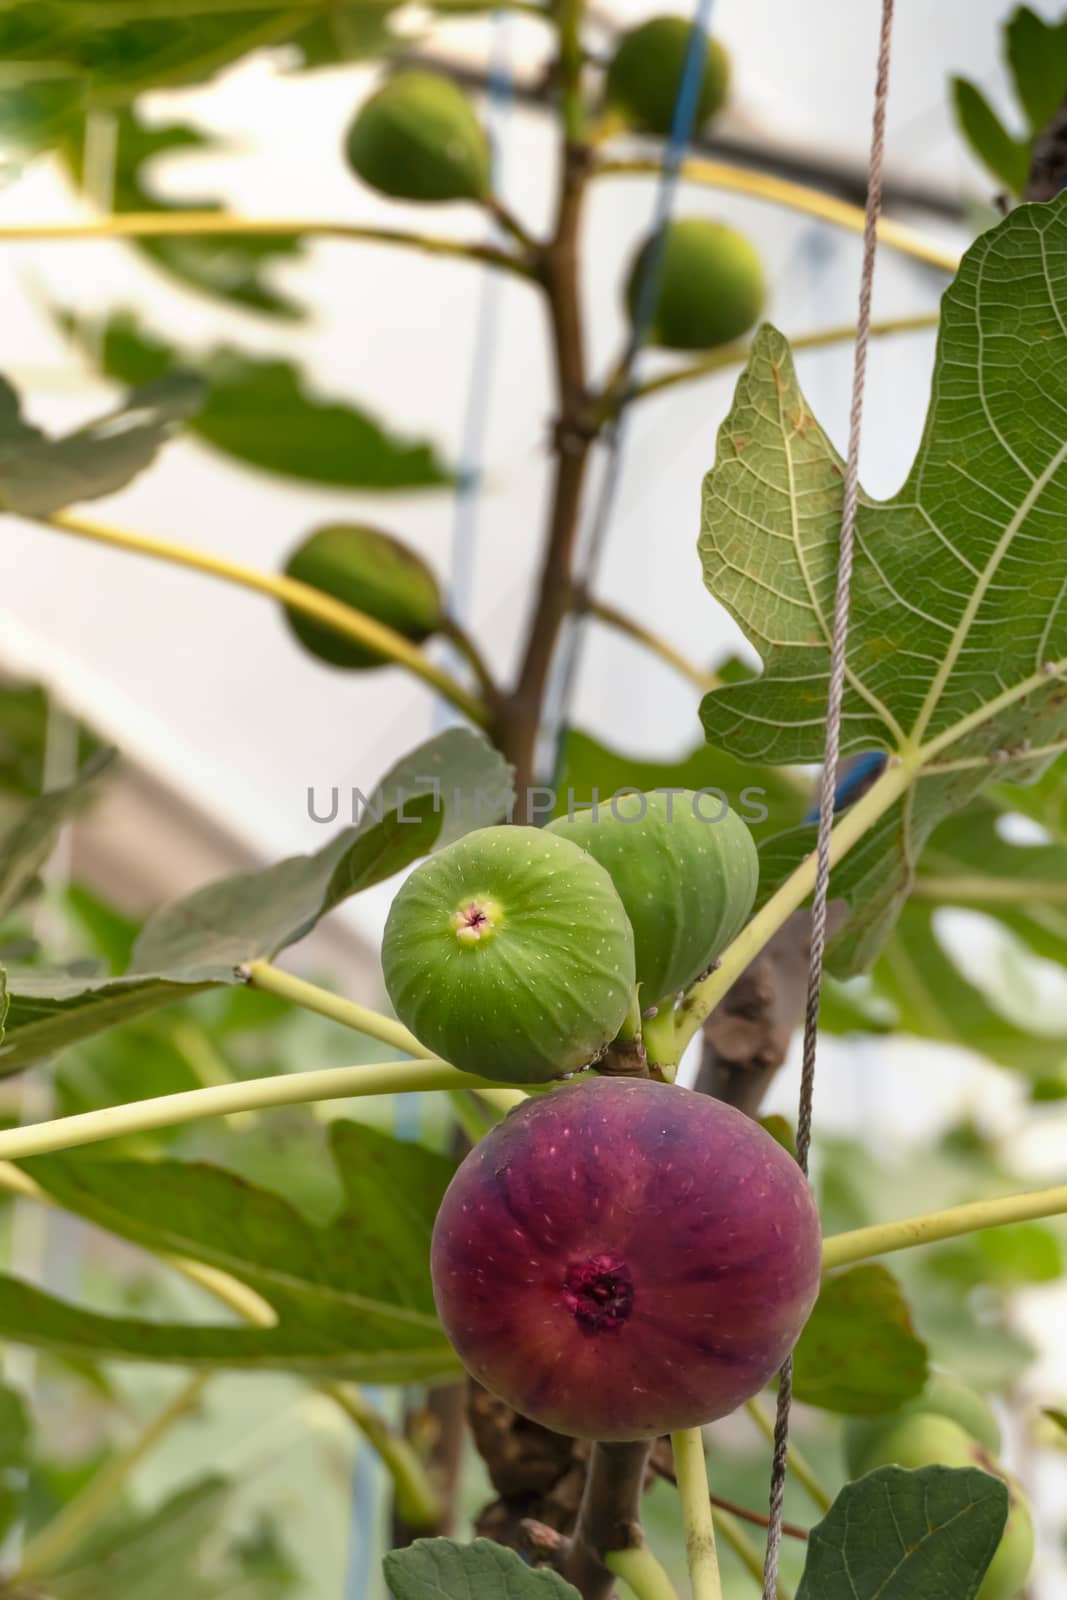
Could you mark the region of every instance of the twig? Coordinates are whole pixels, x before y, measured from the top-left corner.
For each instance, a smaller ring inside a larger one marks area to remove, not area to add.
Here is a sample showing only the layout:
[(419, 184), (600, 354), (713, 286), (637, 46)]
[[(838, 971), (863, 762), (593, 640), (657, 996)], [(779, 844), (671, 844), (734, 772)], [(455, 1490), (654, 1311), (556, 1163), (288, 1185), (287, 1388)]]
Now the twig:
[(827, 1271), (895, 1251), (936, 1242), (988, 1229), (1067, 1213), (1067, 1184), (1038, 1191), (974, 1202), (846, 1232), (826, 1239), (823, 1248), (823, 1268)]
[(677, 1600), (677, 1593), (669, 1576), (653, 1552), (644, 1544), (638, 1544), (624, 1550), (608, 1552), (604, 1559), (605, 1567), (626, 1583), (638, 1600)]
[(593, 1445), (574, 1534), (561, 1567), (563, 1576), (578, 1589), (584, 1600), (607, 1600), (612, 1593), (613, 1575), (603, 1560), (608, 1553), (618, 1554), (643, 1543), (640, 1527), (640, 1503), (651, 1444), (642, 1441), (634, 1443), (597, 1443)]
[[(832, 1500), (823, 1488), (809, 1462), (796, 1445), (790, 1441), (787, 1457), (789, 1469), (817, 1506), (824, 1513), (830, 1509)], [(746, 1401), (745, 1408), (767, 1441), (773, 1445), (775, 1436), (774, 1423), (756, 1398)]]
[(638, 620), (607, 603), (579, 593), (575, 601), (575, 609), (593, 617), (645, 646), (692, 683), (704, 694), (720, 686), (721, 680), (713, 673), (705, 671), (690, 661), (668, 641)]
[[(713, 1521), (717, 1532), (751, 1574), (762, 1587), (764, 1563), (762, 1553), (748, 1536), (733, 1515), (720, 1509), (713, 1509)], [(779, 1577), (776, 1586), (777, 1600), (792, 1600), (791, 1592)]]
[[(709, 1499), (714, 1511), (722, 1511), (735, 1518), (747, 1522), (764, 1529), (768, 1526), (769, 1518), (764, 1514), (714, 1493), (709, 1490)], [(654, 1453), (650, 1463), (652, 1469), (659, 1477), (676, 1486), (677, 1482), (677, 1474)], [(806, 1542), (809, 1536), (807, 1530), (795, 1524), (783, 1522), (783, 1532), (796, 1539)], [(762, 1564), (759, 1571), (762, 1577)]]

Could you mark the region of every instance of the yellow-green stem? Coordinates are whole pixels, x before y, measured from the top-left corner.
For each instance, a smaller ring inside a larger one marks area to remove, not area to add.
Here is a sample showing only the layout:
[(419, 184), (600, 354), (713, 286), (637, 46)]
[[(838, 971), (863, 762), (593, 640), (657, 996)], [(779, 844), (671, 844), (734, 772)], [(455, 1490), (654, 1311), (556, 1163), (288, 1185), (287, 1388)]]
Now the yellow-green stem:
[(704, 694), (722, 685), (716, 674), (703, 670), (678, 651), (670, 642), (638, 620), (602, 601), (583, 596), (578, 603), (579, 610), (633, 639), (659, 657)]
[[(713, 1522), (717, 1533), (725, 1544), (729, 1546), (745, 1568), (762, 1588), (764, 1563), (761, 1551), (745, 1531), (740, 1521), (730, 1513), (713, 1506)], [(777, 1600), (793, 1600), (790, 1591), (779, 1576), (776, 1590)]]
[(213, 1372), (199, 1373), (184, 1383), (164, 1406), (148, 1423), (130, 1446), (112, 1456), (89, 1480), (81, 1492), (71, 1499), (45, 1527), (26, 1544), (14, 1581), (15, 1585), (33, 1582), (55, 1570), (68, 1555), (93, 1532), (100, 1520), (113, 1511), (125, 1486), (132, 1474), (176, 1422), (197, 1405)]
[[(804, 901), (814, 888), (816, 861), (814, 850), (776, 891), (724, 953), (712, 974), (692, 987), (685, 996), (675, 1024), (679, 1060), (689, 1042), (739, 976), (759, 954), (776, 931)], [(844, 814), (831, 833), (830, 852), (831, 865), (836, 865), (888, 809), (904, 794), (916, 775), (915, 764), (897, 759), (862, 798)]]
[(642, 1543), (625, 1549), (606, 1553), (603, 1559), (604, 1565), (627, 1585), (637, 1600), (678, 1600), (676, 1591), (667, 1572), (648, 1546)]
[(642, 1024), (642, 1035), (649, 1064), (657, 1069), (660, 1075), (673, 1080), (681, 1054), (677, 1036), (677, 1022), (678, 1014), (670, 1000), (660, 1004), (655, 1016), (644, 1018)]
[(691, 1583), (692, 1600), (722, 1600), (722, 1588), (717, 1555), (702, 1436), (699, 1428), (673, 1433), (671, 1437), (677, 1483), (684, 1525), (687, 1557)]
[(146, 1099), (0, 1132), (0, 1159), (10, 1160), (77, 1147), (116, 1137), (179, 1125), (240, 1111), (352, 1097), (466, 1088), (478, 1090), (497, 1087), (488, 1080), (461, 1072), (445, 1063), (428, 1061), (376, 1063), (270, 1077)]
[(116, 529), (74, 513), (64, 512), (37, 521), (42, 527), (184, 567), (267, 596), (307, 616), (336, 633), (368, 647), (430, 685), (479, 726), (488, 722), (487, 706), (397, 631), (309, 585), (284, 576), (266, 573), (179, 544)]
[[(833, 1501), (822, 1487), (812, 1467), (795, 1443), (790, 1441), (787, 1455), (789, 1471), (802, 1486), (822, 1512), (828, 1511)], [(745, 1408), (767, 1441), (774, 1445), (774, 1421), (758, 1400), (754, 1398), (746, 1402)]]
[(402, 230), (311, 219), (246, 218), (222, 212), (123, 212), (85, 220), (0, 224), (0, 243), (78, 241), (173, 237), (277, 238), (318, 236), (400, 247), (429, 254), (469, 260), (496, 267), (534, 282), (534, 275), (528, 263), (516, 255), (494, 246), (407, 232)]
[[(845, 230), (862, 234), (865, 224), (865, 209), (805, 185), (771, 175), (704, 158), (689, 158), (681, 164), (681, 175), (684, 180), (705, 186), (743, 194), (810, 215)], [(959, 252), (945, 247), (907, 226), (883, 216), (878, 222), (878, 238), (883, 245), (954, 274), (959, 264)], [(598, 174), (606, 176), (655, 176), (661, 172), (661, 163), (650, 159), (619, 160), (605, 159), (598, 164)]]
[(904, 1219), (875, 1225), (829, 1237), (823, 1244), (823, 1268), (827, 1271), (884, 1254), (988, 1229), (1067, 1213), (1067, 1189), (1066, 1185), (965, 1204)]
[(323, 1016), (350, 1029), (389, 1045), (409, 1056), (424, 1059), (439, 1059), (398, 1021), (281, 970), (265, 960), (255, 960), (240, 970), (251, 987)]

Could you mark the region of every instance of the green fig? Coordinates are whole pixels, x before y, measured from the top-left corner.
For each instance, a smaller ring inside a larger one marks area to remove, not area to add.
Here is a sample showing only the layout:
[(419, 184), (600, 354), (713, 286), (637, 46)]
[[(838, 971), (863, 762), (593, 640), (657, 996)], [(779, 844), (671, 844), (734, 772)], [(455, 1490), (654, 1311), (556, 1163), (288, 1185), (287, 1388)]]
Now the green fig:
[[(286, 576), (300, 581), (364, 613), (418, 643), (437, 631), (443, 620), (442, 598), (435, 576), (419, 556), (386, 533), (363, 525), (333, 524), (316, 530), (290, 555), (284, 570)], [(383, 665), (384, 658), (367, 646), (357, 643), (289, 606), (284, 611), (292, 631), (308, 651), (330, 665), (349, 670)]]
[(737, 815), (712, 797), (676, 790), (670, 792), (624, 793), (604, 804), (553, 820), (547, 830), (582, 847), (609, 872), (633, 928), (637, 975), (643, 1007), (678, 993), (709, 967), (742, 928), (751, 911), (758, 883), (758, 856), (750, 832)]
[[(658, 16), (624, 33), (606, 72), (605, 103), (622, 115), (631, 126), (643, 131), (666, 136), (670, 134), (681, 89), (693, 28), (687, 19), (672, 15)], [(704, 125), (724, 104), (729, 84), (730, 66), (728, 54), (716, 39), (707, 39), (693, 126), (694, 132)]]
[(873, 1418), (850, 1419), (845, 1430), (846, 1463), (851, 1477), (857, 1477), (870, 1468), (865, 1464), (877, 1448), (879, 1439), (890, 1432), (905, 1418), (918, 1414), (935, 1414), (949, 1419), (961, 1426), (990, 1456), (997, 1457), (1001, 1447), (1001, 1430), (995, 1415), (984, 1396), (948, 1373), (932, 1371), (921, 1393), (891, 1414)]
[(1019, 1483), (1003, 1471), (989, 1453), (959, 1423), (944, 1415), (917, 1412), (901, 1417), (873, 1441), (863, 1457), (858, 1476), (887, 1464), (916, 1470), (934, 1463), (956, 1468), (973, 1467), (1004, 1479), (1009, 1492), (1009, 1512), (1005, 1531), (976, 1596), (976, 1600), (1015, 1600), (1027, 1577), (1034, 1555), (1034, 1537), (1031, 1513)]
[(588, 1065), (614, 1038), (631, 1008), (634, 988), (634, 936), (609, 874), (579, 846), (538, 829), (501, 825), (472, 832), (423, 862), (401, 887), (390, 910), (383, 939), (382, 964), (388, 993), (398, 1016), (425, 1045), (462, 1069), (504, 1082), (545, 1082)]
[(362, 105), (346, 135), (346, 152), (349, 165), (368, 185), (393, 198), (424, 202), (483, 199), (490, 189), (490, 155), (487, 137), (468, 98), (452, 80), (434, 73), (409, 69), (390, 78)]
[(626, 302), (632, 324), (644, 315), (645, 274), (656, 273), (658, 282), (647, 335), (652, 343), (678, 351), (707, 349), (736, 340), (752, 327), (762, 313), (766, 295), (761, 257), (744, 234), (725, 224), (705, 219), (683, 219), (670, 222), (660, 248), (657, 234), (647, 239), (632, 263), (626, 286)]

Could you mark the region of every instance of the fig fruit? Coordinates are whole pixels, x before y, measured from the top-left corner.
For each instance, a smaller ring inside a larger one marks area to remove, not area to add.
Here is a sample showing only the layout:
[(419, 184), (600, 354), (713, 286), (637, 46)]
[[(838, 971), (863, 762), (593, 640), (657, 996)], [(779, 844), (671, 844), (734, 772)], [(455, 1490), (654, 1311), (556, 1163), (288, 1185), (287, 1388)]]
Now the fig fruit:
[(762, 311), (766, 295), (762, 264), (757, 251), (745, 235), (725, 224), (705, 219), (682, 219), (668, 223), (662, 245), (657, 251), (657, 234), (649, 238), (636, 255), (627, 280), (626, 301), (631, 321), (636, 325), (644, 311), (642, 287), (647, 273), (656, 270), (658, 282), (648, 335), (651, 342), (674, 350), (706, 349), (736, 340), (755, 324)]
[(935, 1464), (958, 1468), (974, 1467), (1005, 1479), (1009, 1493), (1009, 1512), (1004, 1534), (978, 1591), (976, 1600), (1015, 1600), (1028, 1575), (1034, 1554), (1034, 1534), (1030, 1509), (1019, 1484), (1001, 1469), (989, 1453), (956, 1420), (933, 1413), (913, 1412), (882, 1433), (864, 1458), (863, 1473), (887, 1464), (913, 1469)]
[[(607, 70), (604, 101), (637, 129), (665, 136), (671, 133), (692, 34), (690, 21), (678, 16), (666, 15), (653, 18), (623, 34)], [(695, 133), (725, 104), (730, 74), (729, 56), (717, 39), (707, 40), (693, 127)]]
[(960, 1426), (992, 1457), (997, 1457), (1001, 1447), (1001, 1430), (995, 1415), (984, 1396), (948, 1373), (933, 1371), (920, 1394), (890, 1415), (869, 1419), (850, 1419), (845, 1431), (845, 1449), (846, 1463), (851, 1477), (857, 1477), (870, 1470), (869, 1461), (878, 1449), (880, 1439), (894, 1430), (903, 1419), (918, 1414), (935, 1415), (949, 1419)]
[(607, 872), (578, 846), (534, 828), (501, 825), (472, 832), (422, 863), (403, 884), (390, 909), (383, 940), (382, 961), (387, 990), (398, 1015), (423, 1043), (460, 1068), (501, 1081), (519, 1083), (547, 1081), (587, 1065), (615, 1037), (631, 1005), (635, 982), (633, 936), (623, 907)]
[(490, 155), (487, 137), (468, 98), (454, 82), (439, 74), (411, 69), (392, 76), (362, 105), (348, 131), (345, 148), (349, 165), (368, 185), (393, 198), (423, 202), (483, 199), (490, 189)]
[(609, 803), (553, 820), (547, 830), (572, 841), (592, 855), (610, 874), (634, 931), (636, 970), (643, 1007), (679, 992), (708, 967), (741, 929), (751, 912), (758, 884), (758, 856), (750, 832), (741, 819), (724, 804), (686, 791), (621, 794)]
[(683, 1088), (643, 1080), (589, 1076), (524, 1103), (486, 1136), (463, 1161), (442, 1201), (431, 1242), (431, 1267), (438, 1314), (462, 1362), (476, 1379), (522, 1415), (565, 1435), (611, 1442), (648, 1438), (722, 1418), (763, 1388), (790, 1352), (814, 1304), (820, 1279), (820, 1228), (811, 1190), (796, 1163), (758, 1124), (729, 1106)]
[[(314, 531), (288, 558), (284, 575), (305, 583), (389, 626), (417, 644), (436, 632), (443, 620), (443, 603), (435, 576), (419, 556), (386, 533), (363, 525), (333, 524)], [(348, 670), (380, 666), (385, 658), (288, 606), (284, 613), (293, 632), (306, 649), (325, 663)]]

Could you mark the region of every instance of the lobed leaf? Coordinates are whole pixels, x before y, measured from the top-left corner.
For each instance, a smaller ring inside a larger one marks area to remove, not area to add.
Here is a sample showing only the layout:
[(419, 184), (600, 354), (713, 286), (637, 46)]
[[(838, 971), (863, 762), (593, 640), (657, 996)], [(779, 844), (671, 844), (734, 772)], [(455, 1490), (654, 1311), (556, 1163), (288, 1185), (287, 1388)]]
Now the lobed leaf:
[(388, 1552), (383, 1563), (386, 1582), (394, 1600), (482, 1600), (576, 1600), (577, 1591), (558, 1574), (546, 1568), (533, 1568), (514, 1551), (482, 1537), (467, 1545), (447, 1538), (418, 1539), (406, 1548)]
[(911, 1310), (900, 1286), (888, 1268), (876, 1263), (859, 1265), (825, 1280), (814, 1309), (794, 1351), (794, 1391), (798, 1400), (834, 1412), (867, 1417), (890, 1411), (921, 1393), (929, 1373), (926, 1345), (915, 1334)]

